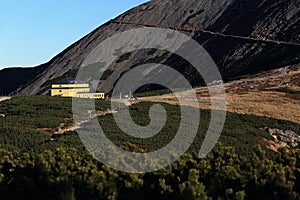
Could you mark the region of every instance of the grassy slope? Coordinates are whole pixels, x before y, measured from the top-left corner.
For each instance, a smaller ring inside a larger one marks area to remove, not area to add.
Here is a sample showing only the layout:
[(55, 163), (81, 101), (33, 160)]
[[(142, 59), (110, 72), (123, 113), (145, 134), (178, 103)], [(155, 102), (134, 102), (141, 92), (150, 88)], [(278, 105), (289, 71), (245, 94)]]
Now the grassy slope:
[[(11, 150), (32, 151), (40, 152), (47, 149), (54, 149), (58, 147), (74, 147), (83, 151), (84, 147), (81, 143), (77, 134), (73, 132), (67, 133), (56, 142), (50, 141), (50, 134), (45, 131), (46, 129), (51, 132), (62, 123), (69, 124), (73, 122), (68, 119), (72, 117), (71, 106), (71, 99), (55, 97), (40, 96), (38, 97), (18, 97), (0, 103), (0, 112), (7, 115), (1, 119), (0, 138), (0, 148)], [(223, 145), (236, 147), (238, 153), (244, 154), (255, 149), (261, 138), (272, 139), (265, 132), (259, 129), (266, 126), (274, 128), (288, 129), (300, 132), (300, 125), (295, 123), (270, 118), (247, 115), (236, 114), (228, 112), (225, 126), (222, 133), (220, 140)], [(135, 144), (147, 151), (152, 151), (166, 145), (172, 138), (176, 134), (180, 117), (180, 112), (179, 107), (168, 104), (162, 104), (168, 112), (168, 119), (162, 131), (153, 137), (145, 140), (130, 137), (121, 131), (114, 122), (112, 115), (102, 116), (98, 118), (103, 129), (109, 138), (117, 144), (123, 146), (129, 144)], [(147, 125), (150, 121), (148, 114), (149, 109), (153, 103), (145, 102), (131, 106), (131, 114), (136, 123), (143, 125)], [(203, 139), (207, 129), (211, 113), (207, 110), (201, 110), (201, 121), (199, 127), (198, 133), (189, 151), (199, 150)], [(105, 101), (99, 101), (96, 105), (96, 109), (106, 110), (109, 106), (109, 102)]]
[[(9, 100), (0, 103), (0, 113), (5, 115), (5, 117), (0, 118), (0, 147), (9, 150), (35, 151), (39, 152), (48, 149), (52, 149), (63, 146), (70, 147), (79, 147), (81, 144), (77, 135), (73, 133), (66, 134), (60, 142), (50, 142), (51, 135), (60, 125), (69, 126), (73, 123), (72, 118), (72, 99), (70, 98), (53, 97), (45, 96), (34, 96), (30, 97), (15, 97)], [(97, 101), (96, 106), (97, 109), (107, 109), (108, 105), (107, 101)]]

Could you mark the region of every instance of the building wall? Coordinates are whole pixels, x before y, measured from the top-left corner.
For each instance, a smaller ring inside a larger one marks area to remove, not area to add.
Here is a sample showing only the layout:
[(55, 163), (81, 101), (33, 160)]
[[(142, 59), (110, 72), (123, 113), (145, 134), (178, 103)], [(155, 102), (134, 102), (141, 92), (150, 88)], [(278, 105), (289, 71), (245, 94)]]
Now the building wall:
[(89, 84), (53, 84), (52, 87), (51, 92), (51, 96), (56, 96), (71, 97), (78, 93), (88, 93), (90, 91)]
[(106, 98), (104, 93), (90, 93), (90, 91), (89, 84), (53, 84), (52, 87), (51, 92), (51, 96), (73, 97), (83, 98), (102, 99)]
[(71, 88), (73, 89), (65, 88), (59, 88), (55, 89), (51, 89), (51, 96), (56, 96), (71, 97), (78, 93), (87, 93), (91, 90), (88, 88)]
[(81, 94), (77, 94), (74, 96), (80, 98), (84, 98), (99, 99), (104, 99), (105, 97), (105, 93), (82, 93)]

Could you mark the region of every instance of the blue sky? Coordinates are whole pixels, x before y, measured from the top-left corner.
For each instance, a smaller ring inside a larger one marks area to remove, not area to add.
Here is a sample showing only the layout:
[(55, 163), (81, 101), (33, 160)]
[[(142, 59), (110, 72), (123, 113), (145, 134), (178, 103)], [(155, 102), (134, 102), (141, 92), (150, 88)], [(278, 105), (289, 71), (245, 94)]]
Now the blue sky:
[(37, 0), (0, 0), (0, 69), (4, 67), (22, 66), (35, 66), (46, 62), (56, 55), (64, 49), (96, 28), (107, 21), (130, 9), (147, 1), (148, 0), (121, 0), (117, 1), (91, 0)]

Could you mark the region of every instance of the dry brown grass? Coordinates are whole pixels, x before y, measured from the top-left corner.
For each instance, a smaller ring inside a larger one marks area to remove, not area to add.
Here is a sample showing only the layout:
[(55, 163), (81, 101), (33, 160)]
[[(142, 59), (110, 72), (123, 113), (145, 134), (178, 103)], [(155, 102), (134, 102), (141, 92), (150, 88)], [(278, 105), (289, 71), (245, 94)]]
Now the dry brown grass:
[(282, 147), (282, 145), (280, 145), (278, 141), (274, 141), (268, 140), (264, 138), (261, 140), (261, 144), (265, 145), (266, 147), (276, 152), (279, 152), (277, 151), (281, 148), (284, 148), (287, 152), (288, 150), (289, 149)]
[[(288, 67), (288, 74), (282, 74), (284, 68), (274, 70), (267, 72), (265, 72), (249, 78), (231, 82), (224, 85), (226, 90), (227, 107), (227, 111), (243, 114), (251, 114), (261, 116), (265, 116), (300, 123), (300, 94), (293, 94), (276, 91), (280, 88), (287, 88), (296, 91), (300, 91), (300, 65)], [(206, 109), (212, 109), (210, 101), (210, 98), (207, 87), (196, 88), (197, 97), (199, 101), (199, 108)], [(173, 94), (167, 94), (167, 95), (139, 98), (139, 101), (147, 101), (164, 102), (172, 104), (178, 104), (177, 100)], [(192, 98), (191, 92), (187, 91), (184, 96), (186, 97), (184, 103), (184, 104), (189, 105), (189, 99)], [(219, 98), (218, 96), (213, 98)]]

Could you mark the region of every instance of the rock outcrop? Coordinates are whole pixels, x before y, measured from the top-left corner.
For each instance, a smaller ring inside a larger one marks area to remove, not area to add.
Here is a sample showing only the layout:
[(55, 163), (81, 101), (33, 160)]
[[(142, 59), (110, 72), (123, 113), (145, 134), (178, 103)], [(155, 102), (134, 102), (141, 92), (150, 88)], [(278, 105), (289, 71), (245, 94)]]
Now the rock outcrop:
[(274, 139), (276, 143), (280, 144), (282, 147), (289, 148), (295, 148), (299, 149), (300, 139), (300, 135), (299, 135), (293, 131), (289, 130), (274, 129), (266, 127), (263, 129), (270, 134)]

